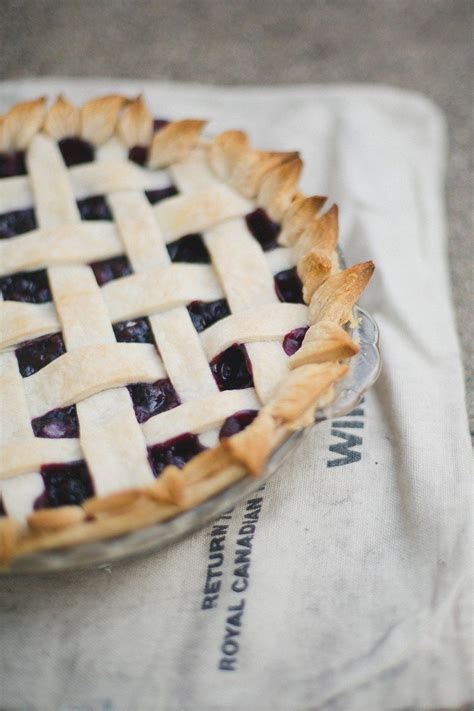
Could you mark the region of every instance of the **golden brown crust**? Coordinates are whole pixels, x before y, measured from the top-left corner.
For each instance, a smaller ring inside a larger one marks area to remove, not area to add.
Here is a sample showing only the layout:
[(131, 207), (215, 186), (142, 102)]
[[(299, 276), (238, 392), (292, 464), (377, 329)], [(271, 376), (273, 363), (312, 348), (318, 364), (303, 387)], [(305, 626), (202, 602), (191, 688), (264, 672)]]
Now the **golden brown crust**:
[(169, 465), (163, 471), (159, 478), (152, 484), (145, 489), (145, 494), (154, 500), (182, 505), (184, 501), (186, 485), (186, 478), (182, 471), (177, 467), (173, 465)]
[(148, 146), (152, 137), (153, 129), (153, 118), (142, 96), (138, 96), (135, 100), (131, 101), (123, 110), (119, 118), (117, 126), (117, 134), (125, 145), (129, 148), (136, 146)]
[(233, 458), (225, 448), (220, 445), (209, 450), (202, 452), (188, 462), (184, 469), (187, 481), (193, 484), (200, 482), (207, 478), (214, 476), (218, 472), (233, 465)]
[(332, 273), (339, 271), (339, 262), (336, 250), (338, 238), (338, 207), (334, 205), (323, 215), (310, 216), (306, 228), (301, 229), (301, 223), (294, 219), (289, 224), (293, 222), (294, 226), (288, 233), (286, 239), (291, 240), (294, 249), (298, 257), (297, 266), (297, 272), (303, 284), (303, 298), (305, 303), (309, 304), (313, 295)]
[[(373, 272), (373, 263), (367, 262), (339, 272), (335, 250), (338, 237), (338, 213), (335, 205), (322, 216), (320, 211), (326, 199), (319, 196), (306, 197), (297, 191), (302, 164), (297, 153), (262, 152), (252, 149), (245, 134), (240, 131), (228, 131), (216, 137), (207, 148), (208, 163), (217, 175), (246, 197), (257, 198), (257, 204), (267, 211), (271, 219), (282, 224), (279, 240), (280, 244), (293, 247), (297, 256), (297, 270), (302, 281), (305, 301), (309, 304), (309, 328), (300, 349), (289, 360), (290, 374), (281, 384), (275, 395), (246, 429), (191, 459), (182, 470), (168, 465), (156, 481), (141, 489), (131, 489), (87, 500), (81, 505), (36, 511), (28, 517), (28, 529), (22, 528), (10, 518), (0, 520), (0, 564), (17, 555), (90, 541), (110, 538), (172, 517), (202, 502), (250, 473), (258, 477), (275, 447), (293, 430), (306, 426), (313, 421), (315, 408), (329, 402), (333, 395), (334, 384), (346, 374), (348, 366), (340, 361), (352, 357), (359, 349), (341, 326), (351, 319), (353, 306)], [(150, 144), (150, 167), (162, 167), (184, 160), (196, 145), (205, 121), (187, 120), (170, 123), (152, 136), (152, 118), (141, 96), (131, 101), (122, 96), (112, 95), (86, 102), (80, 110), (60, 96), (45, 116), (45, 100), (40, 99), (13, 107), (0, 121), (0, 151), (24, 148), (44, 123), (44, 130), (57, 139), (78, 133), (98, 146), (115, 134), (128, 146)]]
[(0, 566), (7, 564), (14, 554), (21, 534), (21, 527), (13, 518), (0, 518)]
[(303, 284), (303, 298), (305, 303), (309, 303), (313, 294), (327, 278), (330, 274), (332, 269), (332, 260), (323, 252), (314, 247), (304, 254), (298, 262), (297, 267), (297, 272)]
[(350, 321), (353, 307), (365, 288), (375, 268), (373, 262), (370, 261), (355, 265), (328, 278), (320, 288), (314, 294), (309, 305), (309, 322), (313, 324), (319, 321), (330, 321), (342, 325)]
[(297, 185), (303, 165), (301, 160), (298, 156), (274, 168), (265, 174), (260, 186), (257, 199), (257, 204), (265, 209), (273, 221), (277, 222), (281, 222), (286, 211), (290, 206), (297, 189)]
[(245, 197), (254, 199), (257, 195), (264, 177), (268, 172), (289, 161), (298, 158), (298, 153), (271, 152), (259, 151), (252, 149), (245, 133), (241, 131), (230, 130), (219, 134), (212, 142), (209, 149), (209, 162), (216, 175), (227, 182)]
[(252, 424), (241, 432), (223, 441), (223, 446), (239, 461), (244, 465), (251, 475), (256, 476), (260, 474), (269, 455), (275, 444), (274, 440), (277, 428), (277, 424), (269, 411), (262, 409)]
[(79, 506), (63, 506), (63, 507), (48, 509), (43, 509), (36, 511), (29, 515), (27, 520), (29, 528), (33, 531), (39, 532), (48, 531), (55, 531), (71, 527), (85, 520), (86, 515), (84, 509)]
[(221, 133), (214, 138), (209, 148), (209, 153), (208, 157), (209, 163), (216, 175), (223, 180), (230, 183), (232, 174), (237, 164), (242, 158), (242, 156), (251, 150), (247, 136), (243, 131), (234, 130), (230, 130)]
[(33, 137), (40, 129), (43, 123), (46, 110), (46, 97), (41, 97), (36, 100), (18, 103), (9, 110), (0, 120), (0, 152), (7, 152), (15, 150), (22, 151), (27, 147)]
[(277, 241), (284, 246), (292, 246), (313, 221), (317, 219), (320, 211), (326, 201), (326, 197), (318, 196), (305, 197), (304, 195), (297, 195), (284, 215), (282, 222), (282, 227)]
[(223, 441), (223, 445), (237, 460), (241, 462), (252, 476), (258, 476), (262, 471), (271, 453), (293, 428), (292, 424), (296, 421), (300, 424), (302, 417), (307, 425), (313, 418), (313, 413), (321, 396), (347, 373), (348, 366), (336, 363), (304, 365), (293, 371), (282, 384), (274, 399), (267, 404), (259, 413), (253, 423), (241, 432)]
[(241, 158), (236, 164), (230, 175), (229, 183), (239, 192), (247, 198), (253, 198), (257, 195), (265, 177), (270, 171), (285, 163), (298, 157), (298, 153), (284, 153), (256, 151), (250, 150), (243, 154)]
[(322, 321), (310, 327), (307, 332), (303, 341), (301, 348), (289, 358), (289, 365), (291, 369), (297, 368), (310, 363), (320, 363), (350, 358), (358, 352), (359, 348), (346, 331), (340, 326), (332, 322)]
[(82, 506), (87, 516), (96, 516), (102, 514), (109, 514), (124, 510), (137, 501), (143, 495), (140, 489), (128, 489), (103, 496), (93, 497), (85, 501)]
[(101, 145), (111, 138), (115, 132), (119, 114), (122, 108), (127, 101), (125, 97), (118, 95), (110, 95), (91, 100), (82, 105), (81, 110), (81, 135), (83, 139), (97, 145)]
[(114, 537), (136, 529), (176, 515), (179, 511), (178, 507), (171, 505), (159, 505), (144, 496), (139, 507), (132, 507), (124, 512), (97, 520), (84, 522), (69, 526), (59, 531), (46, 532), (40, 536), (35, 536), (27, 533), (18, 540), (15, 552), (16, 556), (27, 555), (36, 551), (46, 550)]
[(205, 478), (195, 485), (188, 487), (185, 491), (185, 500), (181, 510), (186, 510), (198, 505), (245, 477), (247, 473), (243, 466), (239, 464), (234, 465), (219, 471), (212, 477)]
[(314, 247), (329, 256), (333, 254), (336, 248), (338, 239), (338, 209), (335, 204), (327, 212), (322, 215), (312, 219), (308, 224), (307, 228), (300, 232), (297, 238), (293, 243), (293, 247), (299, 257), (303, 256)]
[(320, 249), (330, 253), (335, 250), (338, 240), (339, 233), (338, 220), (338, 207), (334, 204), (327, 212), (317, 219), (314, 238), (317, 245)]
[(343, 377), (348, 372), (348, 365), (330, 362), (328, 363), (303, 365), (293, 370), (281, 386), (274, 403), (271, 406), (272, 417), (287, 423), (302, 416), (311, 407), (316, 405), (318, 398), (324, 394), (328, 388)]
[(80, 110), (61, 95), (60, 95), (48, 111), (43, 128), (45, 132), (57, 141), (67, 137), (78, 136), (80, 132)]
[(170, 123), (154, 134), (150, 148), (149, 165), (152, 168), (156, 168), (165, 167), (171, 164), (184, 160), (197, 143), (207, 121), (191, 119), (186, 119)]

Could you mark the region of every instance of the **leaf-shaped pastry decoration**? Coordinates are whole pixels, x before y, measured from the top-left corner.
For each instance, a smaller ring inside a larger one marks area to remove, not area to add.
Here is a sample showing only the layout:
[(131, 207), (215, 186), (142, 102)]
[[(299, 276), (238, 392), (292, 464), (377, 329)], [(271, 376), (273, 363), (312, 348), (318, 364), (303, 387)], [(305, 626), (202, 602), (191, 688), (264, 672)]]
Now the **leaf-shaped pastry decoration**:
[(60, 95), (48, 111), (44, 125), (44, 130), (53, 138), (58, 141), (64, 138), (78, 136), (80, 132), (80, 113), (79, 109), (61, 95)]
[(152, 137), (153, 127), (153, 118), (142, 96), (139, 96), (128, 104), (123, 110), (119, 118), (117, 128), (117, 133), (124, 144), (129, 148), (136, 146), (148, 146)]
[(81, 112), (81, 137), (85, 140), (97, 145), (103, 144), (114, 134), (120, 111), (127, 101), (125, 97), (118, 95), (109, 95), (100, 98), (91, 100), (82, 105)]

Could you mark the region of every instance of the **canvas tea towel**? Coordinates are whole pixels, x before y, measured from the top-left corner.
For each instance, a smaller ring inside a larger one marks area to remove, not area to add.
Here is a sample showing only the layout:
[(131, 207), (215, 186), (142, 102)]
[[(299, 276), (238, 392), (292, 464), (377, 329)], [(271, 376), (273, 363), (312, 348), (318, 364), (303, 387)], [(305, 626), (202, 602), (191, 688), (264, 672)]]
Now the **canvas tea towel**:
[(103, 569), (42, 578), (1, 581), (0, 707), (37, 709), (230, 710), (287, 711), (324, 708), (337, 711), (453, 707), (469, 700), (472, 631), (468, 605), (470, 594), (470, 457), (459, 350), (447, 278), (445, 217), (443, 193), (446, 147), (444, 122), (438, 110), (424, 97), (381, 87), (317, 87), (230, 89), (165, 84), (101, 81), (42, 80), (1, 86), (2, 108), (21, 98), (62, 92), (75, 101), (106, 91), (145, 92), (157, 116), (179, 118), (189, 116), (213, 117), (212, 131), (242, 126), (258, 147), (300, 151), (306, 163), (301, 187), (308, 194), (326, 194), (340, 203), (342, 243), (348, 263), (372, 258), (378, 267), (362, 302), (380, 324), (383, 370), (378, 382), (352, 414), (315, 428), (277, 474), (249, 500), (206, 529), (157, 555)]

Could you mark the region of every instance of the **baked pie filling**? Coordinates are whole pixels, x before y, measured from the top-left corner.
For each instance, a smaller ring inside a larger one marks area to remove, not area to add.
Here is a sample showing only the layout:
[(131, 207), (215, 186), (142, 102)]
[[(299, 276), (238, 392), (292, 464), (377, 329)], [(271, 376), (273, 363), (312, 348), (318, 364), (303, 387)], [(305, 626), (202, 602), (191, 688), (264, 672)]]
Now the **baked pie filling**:
[(115, 95), (89, 101), (79, 109), (60, 96), (49, 108), (44, 98), (14, 106), (0, 121), (0, 377), (3, 401), (0, 425), (0, 562), (35, 551), (114, 536), (173, 516), (204, 501), (246, 475), (258, 476), (271, 452), (292, 431), (311, 423), (315, 408), (333, 397), (333, 385), (347, 373), (347, 360), (359, 350), (343, 327), (352, 321), (352, 307), (374, 271), (371, 261), (340, 271), (335, 249), (338, 236), (337, 207), (324, 211), (325, 198), (303, 196), (296, 187), (303, 162), (296, 153), (274, 153), (252, 150), (244, 133), (231, 130), (208, 140), (200, 136), (205, 123), (194, 119), (172, 122), (153, 119), (142, 97), (132, 100)]

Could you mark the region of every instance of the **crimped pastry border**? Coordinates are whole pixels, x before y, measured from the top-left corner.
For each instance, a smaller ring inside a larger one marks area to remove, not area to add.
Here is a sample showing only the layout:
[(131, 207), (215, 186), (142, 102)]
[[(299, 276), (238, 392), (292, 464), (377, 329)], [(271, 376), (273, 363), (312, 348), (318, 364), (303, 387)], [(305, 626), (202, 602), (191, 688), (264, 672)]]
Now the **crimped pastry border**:
[(81, 505), (39, 510), (29, 515), (26, 529), (10, 517), (0, 518), (0, 565), (7, 566), (10, 559), (39, 551), (109, 538), (168, 519), (203, 502), (247, 475), (259, 477), (271, 453), (292, 432), (313, 423), (315, 407), (331, 399), (334, 384), (344, 377), (349, 367), (345, 361), (358, 352), (358, 347), (342, 326), (353, 319), (352, 308), (371, 277), (375, 265), (370, 261), (340, 271), (337, 258), (338, 223), (337, 206), (320, 215), (325, 198), (318, 196), (305, 197), (297, 188), (303, 164), (297, 152), (267, 152), (253, 149), (243, 131), (225, 131), (209, 141), (200, 139), (206, 121), (191, 119), (170, 122), (154, 134), (152, 116), (142, 96), (132, 99), (115, 94), (89, 100), (78, 108), (61, 95), (48, 109), (46, 97), (14, 105), (0, 120), (0, 152), (25, 149), (35, 134), (42, 130), (57, 140), (76, 135), (98, 146), (115, 136), (128, 147), (143, 145), (149, 146), (149, 168), (162, 168), (184, 160), (198, 144), (206, 148), (209, 165), (217, 176), (267, 212), (272, 220), (281, 223), (280, 244), (293, 247), (297, 256), (297, 272), (303, 284), (303, 298), (309, 309), (308, 329), (301, 347), (289, 360), (290, 372), (276, 393), (247, 428), (191, 459), (182, 470), (168, 465), (156, 481), (144, 488), (124, 490), (107, 496), (90, 498)]

